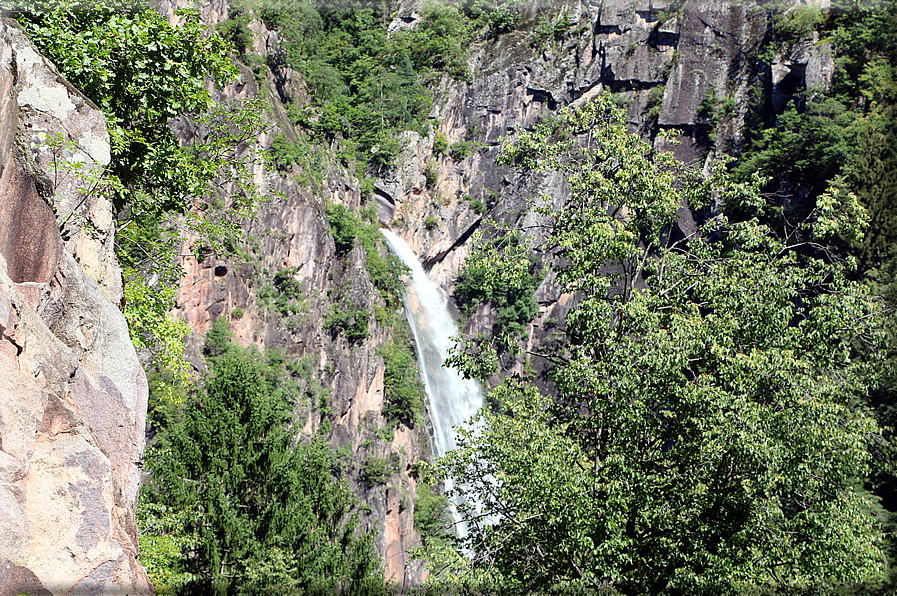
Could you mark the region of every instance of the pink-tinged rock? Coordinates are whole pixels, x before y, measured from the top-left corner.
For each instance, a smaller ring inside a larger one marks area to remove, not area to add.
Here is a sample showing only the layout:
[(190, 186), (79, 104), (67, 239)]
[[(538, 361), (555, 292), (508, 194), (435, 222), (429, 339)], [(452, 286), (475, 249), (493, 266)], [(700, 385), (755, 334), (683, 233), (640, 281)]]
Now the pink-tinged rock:
[[(19, 133), (19, 109), (15, 92), (16, 74), (13, 62), (15, 55), (11, 45), (0, 42), (0, 188), (4, 192), (0, 204), (0, 253), (6, 255), (8, 263), (8, 273), (14, 282), (49, 282), (55, 270), (62, 248), (52, 208), (48, 203), (48, 197), (40, 194), (38, 186), (47, 194), (47, 190), (41, 179), (30, 174), (36, 172), (27, 152), (22, 150), (22, 139), (16, 137)], [(6, 27), (0, 23), (0, 36)]]
[(136, 502), (140, 479), (138, 463), (142, 460), (148, 391), (146, 377), (130, 339), (126, 321), (116, 306), (111, 303), (96, 283), (84, 274), (71, 257), (66, 253), (60, 271), (64, 274), (65, 284), (54, 320), (54, 334), (73, 351), (82, 367), (71, 378), (68, 388), (70, 400), (78, 406), (98, 440), (98, 445), (113, 461), (113, 470), (128, 502)]
[(70, 404), (56, 397), (51, 397), (38, 434), (32, 463), (27, 480), (26, 508), (31, 525), (28, 566), (53, 593), (114, 593), (146, 594), (152, 592), (145, 575), (133, 577), (131, 564), (137, 555), (136, 542), (121, 522), (122, 496), (115, 480), (109, 458), (96, 446), (96, 440), (80, 413)]
[[(2, 342), (14, 345), (19, 352), (13, 357), (0, 357), (0, 528), (0, 556), (32, 571), (43, 587), (54, 594), (103, 593), (151, 594), (153, 589), (137, 558), (137, 535), (134, 517), (136, 487), (130, 478), (143, 451), (134, 438), (143, 422), (127, 404), (145, 402), (145, 378), (139, 379), (128, 391), (138, 394), (136, 400), (123, 396), (111, 376), (103, 374), (102, 359), (70, 348), (53, 335), (17, 292), (5, 272), (5, 263), (0, 255), (0, 312), (4, 328)], [(117, 360), (128, 362), (130, 344), (116, 346), (106, 328), (115, 326), (114, 322), (93, 319), (97, 329), (93, 336), (94, 346), (102, 346), (116, 354)], [(80, 272), (80, 289), (103, 297), (102, 290)], [(22, 586), (0, 583), (0, 594), (22, 592)], [(0, 575), (12, 581), (20, 582), (22, 574)], [(66, 330), (67, 315), (64, 311), (58, 319)], [(79, 273), (70, 269), (66, 278), (71, 282)], [(112, 376), (122, 377), (114, 370), (107, 370)], [(122, 315), (110, 304), (118, 319)]]
[(52, 592), (43, 587), (40, 581), (34, 573), (26, 567), (18, 565), (10, 560), (0, 556), (0, 596), (16, 596), (19, 594), (26, 594), (30, 596), (52, 596)]
[(6, 21), (0, 22), (0, 594), (151, 594), (155, 592), (138, 560), (135, 508), (144, 443), (147, 384), (117, 302), (120, 295), (120, 271), (112, 253), (113, 229), (111, 206), (100, 201), (85, 201), (84, 217), (101, 232), (95, 242), (62, 242), (51, 204), (63, 207), (81, 202), (74, 189), (62, 183), (53, 188), (45, 168), (48, 135), (55, 130), (69, 141), (69, 153), (58, 155), (89, 170), (108, 163), (108, 140), (102, 115), (37, 54), (21, 31)]
[(7, 22), (5, 36), (15, 55), (17, 101), (21, 118), (20, 144), (28, 150), (36, 166), (48, 174), (54, 185), (51, 199), (68, 250), (90, 277), (98, 282), (112, 301), (119, 302), (122, 292), (121, 271), (114, 257), (114, 237), (115, 229), (112, 203), (99, 193), (85, 193), (80, 189), (92, 187), (111, 158), (109, 137), (104, 116), (94, 104), (60, 76), (53, 65), (37, 51), (25, 34), (12, 22)]

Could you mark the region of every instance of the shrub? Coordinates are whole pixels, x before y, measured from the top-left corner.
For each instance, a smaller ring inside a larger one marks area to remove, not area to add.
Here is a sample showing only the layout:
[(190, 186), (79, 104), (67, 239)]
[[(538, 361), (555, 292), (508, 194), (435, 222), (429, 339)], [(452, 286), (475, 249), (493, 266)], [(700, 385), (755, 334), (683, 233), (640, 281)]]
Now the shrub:
[(448, 147), (448, 142), (446, 136), (442, 133), (437, 133), (435, 137), (434, 142), (433, 150), (435, 154), (440, 155), (445, 154)]
[(386, 403), (383, 412), (387, 419), (396, 422), (404, 422), (412, 427), (423, 422), (423, 414), (424, 386), (420, 378), (420, 373), (415, 360), (410, 341), (407, 337), (400, 337), (392, 342), (378, 349), (377, 353), (383, 358), (385, 367), (384, 384)]
[(458, 141), (460, 142), (452, 143), (449, 147), (449, 152), (452, 158), (456, 161), (461, 161), (467, 158), (477, 146), (476, 142), (468, 141)]
[(218, 32), (222, 38), (230, 40), (233, 44), (238, 54), (242, 56), (246, 53), (247, 49), (252, 47), (254, 39), (253, 33), (249, 27), (251, 16), (246, 14), (237, 14), (232, 10), (229, 18), (223, 21), (218, 24)]
[(424, 224), (425, 224), (426, 229), (430, 230), (438, 227), (439, 223), (439, 219), (436, 217), (431, 215), (426, 217)]
[(466, 63), (469, 42), (473, 33), (471, 24), (456, 7), (443, 5), (434, 2), (425, 4), (422, 11), (422, 21), (417, 27), (405, 33), (412, 61), (415, 67), (421, 70), (434, 69), (446, 72), (455, 79), (470, 81), (471, 75)]
[(238, 308), (233, 309), (231, 315), (233, 319), (237, 320), (241, 319), (244, 315), (245, 314), (245, 310), (240, 307), (236, 307)]
[(492, 279), (489, 262), (468, 263), (459, 274), (454, 296), (459, 309), (465, 316), (469, 316), (480, 304), (490, 301), (497, 306), (498, 316), (493, 332), (497, 336), (506, 331), (516, 335), (523, 335), (525, 326), (538, 312), (538, 304), (535, 299), (535, 292), (541, 281), (541, 272), (531, 260), (528, 274), (510, 282), (504, 279)]
[(394, 466), (390, 466), (390, 461), (384, 458), (372, 457), (366, 460), (362, 465), (361, 475), (363, 480), (371, 487), (385, 484), (388, 480), (391, 474), (395, 471)]
[(649, 93), (648, 101), (646, 105), (648, 119), (652, 122), (656, 122), (660, 115), (662, 104), (663, 96), (665, 92), (665, 85), (660, 85), (652, 88)]
[(337, 254), (343, 255), (349, 252), (354, 245), (354, 241), (357, 236), (360, 223), (358, 216), (344, 206), (335, 204), (328, 203), (326, 207), (326, 214), (331, 232), (333, 236)]
[(461, 4), (461, 10), (470, 18), (475, 21), (477, 27), (487, 27), (489, 35), (493, 37), (503, 33), (513, 31), (520, 18), (520, 0), (499, 0), (495, 1), (477, 0), (464, 0)]
[(232, 346), (232, 335), (229, 330), (227, 318), (223, 317), (218, 317), (213, 322), (212, 326), (208, 332), (203, 347), (203, 352), (207, 357), (214, 358), (221, 356), (229, 351)]
[(354, 342), (365, 339), (369, 336), (368, 321), (371, 315), (367, 310), (362, 308), (348, 309), (346, 305), (342, 305), (342, 309), (337, 311), (331, 312), (325, 319), (324, 327), (335, 333), (344, 332), (346, 339), (350, 342)]
[(449, 504), (446, 497), (437, 493), (430, 485), (422, 482), (417, 485), (417, 495), (414, 506), (414, 527), (422, 536), (425, 540), (444, 540), (448, 535), (447, 527), (452, 523), (447, 511)]
[(437, 183), (438, 177), (438, 169), (435, 162), (431, 160), (427, 164), (424, 170), (425, 182), (427, 188), (431, 189), (435, 188)]

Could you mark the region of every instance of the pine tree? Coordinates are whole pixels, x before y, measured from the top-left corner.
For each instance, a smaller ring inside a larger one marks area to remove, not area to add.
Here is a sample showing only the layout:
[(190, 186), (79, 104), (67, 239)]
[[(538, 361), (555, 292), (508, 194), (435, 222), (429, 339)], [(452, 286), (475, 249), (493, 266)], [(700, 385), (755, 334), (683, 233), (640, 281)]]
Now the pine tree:
[(333, 477), (337, 468), (333, 451), (319, 438), (293, 446), (294, 436), (287, 430), (291, 409), (272, 385), (266, 366), (252, 351), (231, 347), (215, 360), (203, 390), (187, 403), (183, 418), (171, 428), (150, 459), (154, 482), (152, 500), (196, 515), (186, 518), (182, 532), (196, 537), (192, 555), (184, 554), (183, 561), (198, 578), (182, 592), (204, 593), (279, 594), (383, 592), (384, 582), (370, 533), (360, 532), (354, 498), (347, 486)]

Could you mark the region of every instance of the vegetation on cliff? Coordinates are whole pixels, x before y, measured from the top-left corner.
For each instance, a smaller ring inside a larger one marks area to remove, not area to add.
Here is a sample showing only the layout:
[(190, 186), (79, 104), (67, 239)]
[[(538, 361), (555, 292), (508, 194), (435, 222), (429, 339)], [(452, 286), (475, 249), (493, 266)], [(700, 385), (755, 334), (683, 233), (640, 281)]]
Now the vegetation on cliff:
[[(116, 255), (125, 272), (125, 313), (135, 345), (155, 352), (155, 365), (166, 370), (167, 395), (175, 396), (174, 385), (187, 383), (187, 366), (181, 356), (187, 327), (172, 321), (168, 313), (173, 304), (173, 287), (181, 275), (180, 260), (174, 257), (184, 239), (184, 228), (195, 237), (191, 246), (198, 257), (211, 252), (226, 253), (240, 233), (240, 223), (253, 214), (261, 196), (249, 173), (251, 165), (263, 157), (244, 150), (239, 158), (234, 153), (262, 130), (263, 114), (257, 101), (227, 106), (214, 101), (206, 85), (210, 79), (220, 86), (233, 81), (239, 72), (228, 54), (229, 44), (217, 35), (209, 35), (195, 11), (179, 11), (177, 27), (149, 6), (127, 0), (110, 0), (85, 6), (73, 1), (17, 3), (13, 12), (36, 46), (56, 65), (62, 75), (98, 106), (106, 117), (111, 143), (111, 162), (101, 174), (83, 182), (83, 194), (102, 196), (113, 202), (116, 212)], [(177, 119), (193, 128), (192, 143), (181, 144), (171, 125)], [(215, 185), (230, 186), (226, 198), (216, 192)], [(157, 280), (161, 287), (151, 288), (148, 279)]]
[(255, 16), (278, 34), (279, 51), (266, 59), (273, 69), (285, 64), (302, 75), (309, 101), (287, 98), (290, 119), (300, 132), (298, 141), (279, 140), (277, 150), (278, 162), (285, 166), (303, 161), (301, 155), (310, 144), (334, 147), (344, 164), (355, 163), (360, 178), (367, 172), (380, 175), (393, 166), (400, 150), (401, 132), (411, 130), (426, 133), (433, 99), (426, 85), (445, 73), (457, 80), (471, 81), (472, 74), (467, 65), (469, 46), (476, 39), (508, 32), (519, 18), (519, 0), (468, 0), (455, 4), (436, 1), (424, 2), (419, 11), (419, 22), (413, 27), (387, 31), (395, 6), (376, 0), (352, 0), (334, 3), (311, 0), (263, 0), (259, 2), (232, 2), (229, 19), (218, 29), (232, 40), (247, 62), (254, 65), (258, 61), (245, 53), (253, 38), (248, 23)]
[[(772, 33), (761, 55), (767, 68), (778, 52), (783, 54), (817, 36), (821, 41), (831, 43), (835, 67), (828, 89), (798, 88), (783, 106), (773, 105), (771, 88), (757, 85), (746, 125), (746, 143), (736, 173), (743, 181), (757, 172), (768, 178), (764, 188), (777, 202), (776, 221), (797, 221), (824, 201), (826, 188), (833, 183), (852, 190), (867, 211), (870, 225), (862, 239), (840, 239), (833, 249), (843, 257), (856, 259), (857, 267), (852, 276), (868, 283), (873, 293), (881, 295), (892, 308), (897, 306), (897, 119), (897, 41), (897, 2), (833, 2), (829, 11), (809, 6), (796, 8), (773, 19)], [(889, 437), (897, 418), (897, 338), (892, 334), (897, 324), (891, 321), (891, 336), (882, 349), (862, 352), (861, 356), (880, 372), (877, 382), (869, 388), (865, 402), (872, 407)], [(891, 474), (879, 471), (867, 483), (888, 511), (897, 511), (897, 483)], [(895, 552), (893, 543), (888, 551), (892, 558)]]
[[(459, 488), (476, 510), (464, 551), (447, 549), (443, 498), (422, 487), (414, 514), (435, 565), (448, 564), (449, 575), (434, 575), (437, 590), (613, 589), (622, 593), (826, 589), (876, 580), (884, 568), (883, 513), (860, 487), (873, 469), (872, 455), (890, 448), (865, 406), (870, 394), (890, 413), (892, 390), (874, 359), (893, 352), (894, 340), (880, 328), (881, 303), (869, 296), (894, 290), (894, 23), (894, 8), (847, 17), (801, 9), (776, 21), (780, 33), (797, 38), (815, 30), (832, 33), (842, 48), (834, 87), (826, 94), (809, 91), (773, 118), (767, 106), (757, 111), (735, 184), (719, 167), (708, 180), (627, 134), (606, 98), (519, 135), (504, 153), (507, 165), (566, 172), (574, 197), (563, 210), (542, 212), (551, 221), (542, 252), (555, 258), (558, 283), (578, 300), (563, 324), (566, 342), (538, 354), (552, 361), (553, 398), (538, 393), (531, 379), (510, 377), (490, 394), (497, 411), (480, 415), (483, 428), (462, 438), (462, 449), (442, 461), (437, 472), (466, 480)], [(155, 476), (141, 518), (145, 562), (164, 592), (382, 592), (384, 582), (333, 453), (318, 437), (303, 443), (293, 433), (294, 375), (277, 357), (235, 349), (220, 317), (205, 342), (211, 371), (180, 408), (168, 404), (157, 411), (162, 428), (149, 462)], [(201, 82), (235, 76), (221, 39), (205, 33), (192, 12), (175, 28), (149, 10), (88, 12), (60, 7), (20, 14), (34, 39), (109, 115), (115, 161), (105, 182), (120, 211), (122, 262), (145, 270), (147, 255), (165, 277), (173, 243), (164, 220), (169, 213), (192, 216), (209, 249), (236, 236), (207, 215), (252, 204), (255, 191), (230, 160), (231, 150), (261, 125), (251, 111), (217, 110)], [(258, 16), (280, 35), (280, 52), (268, 56), (268, 66), (289, 65), (302, 75), (311, 100), (288, 106), (300, 140), (278, 137), (273, 154), (282, 170), (300, 162), (319, 186), (326, 170), (320, 155), (334, 151), (363, 178), (395, 166), (402, 130), (426, 130), (432, 100), (425, 85), (438, 73), (469, 81), (465, 50), (476, 35), (493, 36), (512, 28), (518, 17), (516, 3), (461, 2), (457, 7), (425, 4), (418, 27), (388, 35), (389, 14), (383, 3), (355, 0), (337, 4), (266, 0), (235, 6), (221, 29), (251, 67), (249, 16)], [(471, 252), (455, 293), (464, 311), (490, 301), (499, 309), (495, 333), (520, 334), (538, 309), (533, 296), (540, 279), (526, 239), (511, 234)], [(328, 204), (325, 213), (341, 264), (359, 246), (383, 306), (357, 308), (337, 287), (326, 328), (353, 344), (369, 338), (373, 319), (390, 326), (400, 301), (399, 266), (382, 252), (374, 216)], [(421, 389), (408, 340), (400, 335), (379, 351), (385, 362), (386, 416), (393, 422), (419, 423)], [(167, 296), (134, 278), (129, 285), (129, 321), (147, 340), (176, 344), (179, 331), (165, 328)], [(723, 208), (686, 239), (674, 234), (672, 224), (681, 203), (698, 210), (715, 203)], [(495, 370), (489, 345), (458, 352), (454, 361), (476, 376)], [(271, 298), (285, 312), (300, 295), (291, 270), (275, 273)], [(168, 126), (185, 112), (194, 112), (199, 142), (180, 148)], [(362, 473), (371, 486), (383, 483), (392, 471), (390, 460), (370, 457)], [(535, 38), (539, 44), (569, 27), (567, 14), (540, 21)], [(223, 201), (208, 194), (209, 182), (223, 174), (238, 180), (236, 193)], [(471, 139), (449, 145), (443, 136), (436, 149), (460, 160), (477, 147)], [(866, 275), (875, 291), (856, 281)]]
[[(183, 223), (197, 238), (193, 247), (197, 256), (231, 251), (241, 243), (240, 223), (251, 215), (260, 198), (248, 169), (259, 156), (246, 149), (260, 131), (266, 114), (258, 101), (229, 107), (213, 101), (206, 85), (211, 80), (223, 86), (239, 73), (228, 54), (229, 44), (202, 26), (195, 11), (179, 12), (176, 26), (147, 6), (113, 1), (88, 7), (68, 2), (19, 7), (16, 15), (37, 46), (56, 63), (63, 75), (105, 111), (112, 141), (112, 162), (97, 180), (86, 181), (84, 193), (100, 193), (115, 204), (118, 223), (116, 253), (126, 271), (126, 313), (136, 345), (159, 349), (162, 374), (152, 375), (154, 440), (146, 459), (153, 476), (142, 497), (138, 522), (143, 536), (141, 559), (161, 593), (298, 593), (321, 592), (382, 593), (386, 586), (370, 532), (361, 532), (356, 499), (342, 478), (340, 460), (321, 435), (300, 440), (292, 430), (292, 409), (305, 398), (295, 380), (305, 371), (274, 353), (260, 354), (231, 345), (225, 319), (220, 318), (210, 334), (206, 354), (211, 371), (190, 388), (180, 355), (187, 326), (173, 323), (168, 313), (175, 293), (166, 286), (181, 277), (175, 250), (183, 240)], [(361, 242), (376, 255), (368, 256), (376, 284), (393, 301), (400, 285), (395, 268), (365, 241), (372, 232), (366, 228)], [(287, 301), (297, 297), (289, 270), (273, 280)], [(178, 126), (188, 129), (193, 142), (182, 144), (175, 132)], [(161, 290), (149, 279), (155, 272), (161, 279)], [(330, 408), (329, 401), (312, 407)]]
[[(786, 40), (794, 44), (809, 38), (814, 32), (834, 44), (835, 68), (830, 89), (798, 89), (778, 113), (772, 104), (770, 91), (760, 86), (755, 91), (751, 117), (747, 124), (747, 142), (736, 172), (742, 180), (757, 172), (768, 179), (764, 189), (778, 194), (788, 217), (799, 218), (802, 210), (809, 210), (831, 182), (840, 177), (855, 191), (872, 218), (866, 236), (847, 249), (858, 257), (862, 273), (879, 270), (894, 258), (891, 254), (897, 241), (897, 200), (894, 177), (897, 170), (897, 152), (895, 148), (897, 96), (897, 45), (894, 32), (897, 27), (897, 4), (889, 2), (877, 7), (836, 5), (825, 13), (809, 6), (792, 12), (807, 12), (817, 15), (800, 27), (777, 31), (774, 40)], [(771, 41), (768, 46), (779, 51), (788, 50), (786, 41)], [(775, 58), (775, 51), (767, 51), (765, 57), (769, 62)]]

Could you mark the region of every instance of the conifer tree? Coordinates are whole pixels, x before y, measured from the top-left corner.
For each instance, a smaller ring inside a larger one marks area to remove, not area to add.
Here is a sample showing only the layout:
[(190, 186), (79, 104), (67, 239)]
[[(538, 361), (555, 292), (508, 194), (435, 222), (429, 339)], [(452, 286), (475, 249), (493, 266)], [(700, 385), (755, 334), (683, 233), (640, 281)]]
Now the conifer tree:
[(288, 594), (383, 593), (383, 577), (370, 533), (360, 531), (354, 497), (346, 485), (333, 477), (338, 468), (333, 451), (319, 438), (298, 442), (289, 430), (290, 408), (270, 381), (272, 377), (256, 353), (231, 346), (216, 358), (202, 390), (186, 404), (183, 418), (172, 427), (149, 459), (153, 473), (150, 500), (196, 515), (185, 517), (181, 533), (194, 536), (193, 553), (184, 552), (181, 560), (198, 579), (180, 591), (193, 593)]

